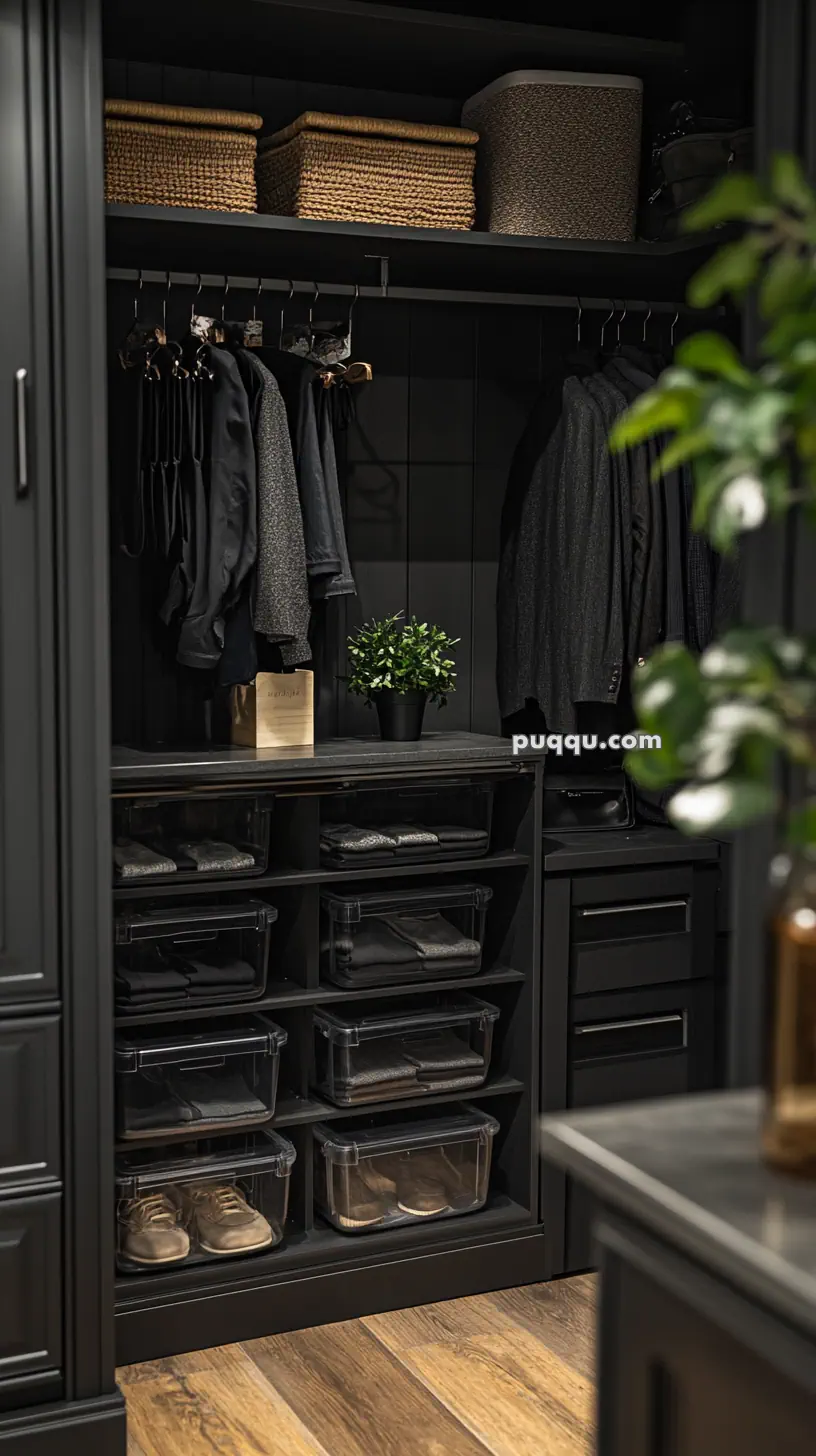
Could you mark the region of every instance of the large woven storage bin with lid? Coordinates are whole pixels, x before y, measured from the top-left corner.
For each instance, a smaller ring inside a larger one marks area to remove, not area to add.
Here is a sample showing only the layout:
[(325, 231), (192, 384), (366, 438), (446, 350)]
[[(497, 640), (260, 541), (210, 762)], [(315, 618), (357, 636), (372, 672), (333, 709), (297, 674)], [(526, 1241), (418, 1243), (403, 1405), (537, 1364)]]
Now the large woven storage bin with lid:
[(548, 71), (519, 71), (503, 76), (465, 103), (462, 121), (480, 135), (476, 180), (478, 225), (493, 232), (594, 240), (631, 240), (634, 236), (638, 189), (643, 83), (636, 77)]
[(252, 133), (262, 126), (262, 118), (255, 114), (107, 99), (105, 103), (105, 130), (106, 152), (105, 189), (107, 202), (173, 206), (240, 212), (256, 212), (255, 162), (258, 142)]
[(474, 177), (477, 135), (469, 130), (360, 117), (344, 117), (308, 111), (285, 129), (261, 141), (257, 164), (259, 211), (297, 217), (453, 229), (471, 229), (475, 218)]

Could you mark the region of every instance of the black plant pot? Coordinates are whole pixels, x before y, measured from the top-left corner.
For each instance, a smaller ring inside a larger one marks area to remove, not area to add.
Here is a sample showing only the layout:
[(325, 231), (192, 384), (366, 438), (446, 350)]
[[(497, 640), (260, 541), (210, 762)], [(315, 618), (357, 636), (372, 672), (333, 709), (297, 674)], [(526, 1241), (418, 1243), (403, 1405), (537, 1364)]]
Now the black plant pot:
[(401, 692), (394, 689), (383, 689), (372, 695), (378, 712), (381, 738), (387, 741), (414, 741), (420, 739), (427, 697), (427, 693), (417, 690)]

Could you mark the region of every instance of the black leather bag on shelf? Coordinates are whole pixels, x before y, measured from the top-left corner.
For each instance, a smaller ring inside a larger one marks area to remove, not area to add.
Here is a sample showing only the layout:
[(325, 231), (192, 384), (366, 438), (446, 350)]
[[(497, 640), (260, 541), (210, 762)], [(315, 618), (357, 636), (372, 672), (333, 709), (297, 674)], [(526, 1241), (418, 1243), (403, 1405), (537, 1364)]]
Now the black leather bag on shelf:
[(554, 775), (546, 777), (544, 786), (543, 823), (545, 833), (628, 828), (634, 826), (635, 820), (631, 784), (622, 771), (596, 775)]

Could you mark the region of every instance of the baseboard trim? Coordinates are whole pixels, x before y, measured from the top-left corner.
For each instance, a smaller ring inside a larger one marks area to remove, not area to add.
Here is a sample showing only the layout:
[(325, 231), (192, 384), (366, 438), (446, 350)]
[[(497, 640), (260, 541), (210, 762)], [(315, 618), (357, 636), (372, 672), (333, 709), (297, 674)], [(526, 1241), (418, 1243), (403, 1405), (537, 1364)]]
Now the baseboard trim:
[(11, 1456), (125, 1456), (127, 1447), (125, 1401), (117, 1390), (111, 1395), (87, 1401), (62, 1402), (5, 1416), (0, 1420), (0, 1454)]

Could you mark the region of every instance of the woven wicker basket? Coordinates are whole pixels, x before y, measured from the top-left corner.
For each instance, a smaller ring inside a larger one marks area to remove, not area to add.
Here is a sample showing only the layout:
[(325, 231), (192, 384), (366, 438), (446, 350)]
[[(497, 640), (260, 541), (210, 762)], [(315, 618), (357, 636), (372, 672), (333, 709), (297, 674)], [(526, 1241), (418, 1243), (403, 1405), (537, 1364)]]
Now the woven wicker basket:
[(288, 216), (462, 230), (472, 228), (475, 217), (474, 176), (476, 134), (463, 129), (307, 112), (289, 127), (261, 141), (257, 163), (259, 211)]
[(256, 138), (248, 133), (259, 129), (263, 118), (254, 114), (183, 107), (160, 106), (151, 103), (109, 100), (105, 102), (106, 169), (105, 180), (106, 201), (112, 202), (163, 205), (235, 212), (255, 212), (257, 203), (255, 178)]
[(465, 103), (462, 122), (477, 128), (480, 136), (477, 182), (479, 225), (493, 232), (595, 240), (631, 240), (634, 236), (640, 156), (642, 80), (628, 76), (522, 70), (503, 76)]

